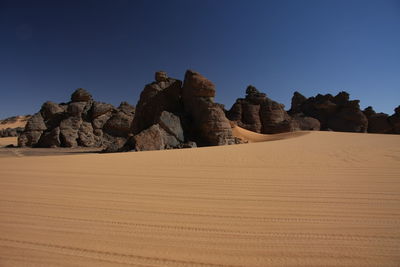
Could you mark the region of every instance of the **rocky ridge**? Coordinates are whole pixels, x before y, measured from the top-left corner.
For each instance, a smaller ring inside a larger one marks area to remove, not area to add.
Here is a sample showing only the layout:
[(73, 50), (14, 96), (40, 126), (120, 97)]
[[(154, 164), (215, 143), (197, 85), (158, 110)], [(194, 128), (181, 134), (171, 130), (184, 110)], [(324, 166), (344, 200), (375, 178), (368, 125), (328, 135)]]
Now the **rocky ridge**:
[(70, 102), (58, 104), (50, 101), (45, 102), (42, 106), (40, 111), (32, 116), (28, 121), (24, 130), (19, 136), (18, 141), (18, 146), (43, 147), (75, 147), (79, 146), (88, 147), (100, 147), (108, 145), (118, 139), (126, 141), (128, 137), (135, 111), (134, 107), (123, 101), (117, 109), (110, 104), (94, 101), (90, 93), (80, 87), (72, 94)]
[(216, 86), (198, 72), (187, 70), (183, 81), (169, 77), (165, 71), (155, 72), (155, 80), (145, 86), (141, 93), (136, 108), (124, 101), (116, 108), (110, 104), (94, 101), (91, 94), (80, 87), (72, 94), (70, 102), (58, 104), (50, 101), (44, 103), (40, 111), (30, 118), (18, 139), (19, 146), (43, 147), (103, 147), (105, 152), (158, 150), (202, 146), (226, 145), (242, 143), (240, 139), (234, 137), (232, 130), (232, 123), (249, 130), (265, 134), (271, 134), (302, 130), (327, 130), (351, 132), (394, 133), (400, 134), (400, 106), (395, 109), (395, 113), (390, 116), (383, 113), (377, 113), (370, 107), (362, 111), (357, 100), (350, 100), (349, 93), (341, 92), (335, 96), (328, 94), (308, 98), (295, 91), (293, 96), (290, 110), (286, 111), (284, 105), (272, 100), (253, 86), (247, 86), (245, 98), (238, 98), (229, 111), (224, 110), (224, 106), (215, 102)]

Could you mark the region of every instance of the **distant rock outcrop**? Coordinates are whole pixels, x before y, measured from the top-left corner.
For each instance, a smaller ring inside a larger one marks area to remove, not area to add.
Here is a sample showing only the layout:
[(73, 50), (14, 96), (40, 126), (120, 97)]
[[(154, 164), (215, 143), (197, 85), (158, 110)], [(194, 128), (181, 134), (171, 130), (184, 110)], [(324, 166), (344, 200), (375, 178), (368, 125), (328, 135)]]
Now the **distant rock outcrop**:
[(297, 92), (295, 92), (292, 99), (292, 106), (288, 113), (294, 117), (299, 116), (306, 116), (314, 118), (320, 122), (321, 130), (328, 130), (348, 132), (366, 132), (368, 128), (368, 119), (360, 109), (359, 104), (359, 100), (349, 100), (349, 94), (345, 92), (340, 92), (336, 97), (329, 94), (323, 95), (319, 94), (315, 97), (307, 98)]
[(18, 146), (45, 147), (74, 147), (78, 146), (89, 147), (99, 147), (106, 146), (118, 139), (126, 141), (130, 132), (131, 125), (135, 112), (135, 108), (124, 101), (117, 109), (110, 104), (103, 103), (94, 101), (90, 93), (80, 87), (72, 94), (70, 103), (64, 104), (59, 104), (49, 101), (43, 104), (40, 111), (32, 116), (28, 121), (24, 130), (18, 138)]
[(15, 116), (0, 120), (0, 138), (5, 137), (16, 137), (20, 135), (23, 131), (27, 121), (32, 116), (28, 115), (24, 115), (26, 116)]
[(246, 94), (245, 98), (240, 98), (236, 100), (231, 109), (227, 112), (227, 116), (230, 120), (236, 122), (241, 127), (255, 132), (269, 134), (287, 132), (298, 130), (319, 130), (319, 122), (312, 118), (305, 116), (297, 115), (299, 116), (290, 117), (284, 109), (284, 105), (274, 101), (268, 98), (265, 93), (261, 93), (253, 86), (249, 85), (246, 90)]
[(393, 131), (393, 127), (389, 122), (389, 115), (388, 115), (384, 113), (376, 113), (371, 106), (370, 106), (363, 110), (364, 115), (367, 117), (368, 121), (368, 130), (366, 130), (370, 133), (392, 133)]
[(17, 127), (15, 128), (10, 128), (0, 129), (0, 137), (16, 137), (21, 133), (23, 132), (24, 128), (25, 127)]
[(400, 134), (400, 106), (398, 106), (394, 111), (395, 113), (388, 118), (390, 125), (393, 127), (392, 132), (392, 133), (396, 134)]

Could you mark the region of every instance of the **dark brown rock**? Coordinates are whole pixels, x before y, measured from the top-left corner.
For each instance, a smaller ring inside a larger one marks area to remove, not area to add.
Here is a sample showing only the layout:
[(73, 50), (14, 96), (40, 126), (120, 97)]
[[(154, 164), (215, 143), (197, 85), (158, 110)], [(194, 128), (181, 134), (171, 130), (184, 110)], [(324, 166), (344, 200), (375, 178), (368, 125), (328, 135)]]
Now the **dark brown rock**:
[(158, 82), (167, 82), (168, 80), (168, 76), (166, 72), (162, 71), (159, 71), (155, 73), (155, 81)]
[(320, 129), (320, 123), (317, 119), (310, 117), (305, 116), (302, 114), (295, 114), (292, 118), (294, 122), (294, 128), (295, 126), (296, 130), (313, 131), (319, 131)]
[(28, 120), (24, 130), (18, 138), (18, 145), (21, 146), (36, 146), (42, 134), (47, 128), (40, 112), (35, 114)]
[(113, 136), (126, 137), (130, 132), (131, 134), (131, 129), (133, 118), (133, 114), (129, 115), (121, 111), (114, 112), (110, 119), (107, 120), (103, 127), (103, 131)]
[(67, 111), (70, 116), (81, 117), (85, 110), (87, 103), (88, 102), (73, 102), (68, 105)]
[(396, 112), (388, 118), (388, 120), (393, 129), (393, 133), (398, 134), (400, 134), (400, 106), (398, 106), (394, 111)]
[(114, 110), (114, 106), (113, 105), (101, 102), (95, 102), (97, 101), (93, 102), (91, 114), (92, 114), (92, 120), (93, 120), (105, 114), (110, 113)]
[(163, 111), (160, 115), (159, 122), (159, 126), (162, 128), (168, 133), (173, 136), (180, 142), (184, 142), (184, 135), (180, 120), (180, 118), (172, 113), (165, 111)]
[(71, 101), (74, 102), (87, 102), (92, 100), (92, 96), (89, 92), (82, 88), (78, 88), (71, 96)]
[(60, 129), (58, 126), (50, 131), (47, 131), (42, 134), (39, 141), (38, 142), (38, 146), (41, 147), (58, 147), (61, 145), (60, 138)]
[(92, 121), (92, 125), (94, 129), (102, 129), (107, 121), (111, 118), (112, 114), (112, 112), (108, 112), (108, 113), (103, 114), (97, 117)]
[(36, 146), (43, 132), (44, 131), (40, 131), (32, 130), (30, 131), (24, 131), (18, 138), (18, 146), (21, 147), (27, 146), (32, 147)]
[(79, 146), (88, 147), (96, 147), (100, 145), (99, 142), (99, 141), (96, 137), (93, 131), (92, 124), (88, 122), (82, 122), (78, 132), (78, 144)]
[(78, 133), (83, 121), (80, 117), (70, 117), (60, 122), (60, 136), (61, 146), (66, 147), (74, 147), (78, 146), (78, 137), (79, 139)]
[(25, 127), (25, 131), (43, 131), (47, 129), (42, 116), (40, 113), (36, 113), (28, 120), (26, 125)]
[(291, 114), (302, 113), (302, 108), (301, 110), (302, 105), (306, 102), (307, 98), (298, 92), (294, 92), (291, 102), (291, 108), (289, 112), (287, 113)]
[(140, 98), (136, 107), (136, 114), (132, 123), (132, 133), (137, 134), (154, 124), (158, 123), (161, 113), (165, 111), (178, 114), (182, 112), (181, 91), (182, 82), (178, 80), (170, 78), (165, 79), (163, 78), (150, 84), (147, 84), (141, 93)]
[(215, 88), (213, 83), (198, 73), (190, 70), (188, 70), (185, 75), (185, 79), (182, 94), (184, 104), (184, 108), (188, 118), (189, 123), (188, 127), (190, 130), (192, 139), (193, 138), (202, 145), (220, 145), (233, 144), (234, 140), (231, 127), (229, 121), (226, 117), (224, 112), (218, 104), (214, 103)]
[(46, 101), (42, 106), (40, 111), (42, 116), (45, 121), (51, 120), (56, 116), (61, 113), (66, 112), (65, 107), (50, 101)]
[(284, 109), (284, 105), (278, 103), (268, 98), (265, 93), (260, 93), (253, 85), (249, 85), (246, 90), (246, 97), (243, 99), (238, 99), (232, 107), (227, 113), (228, 118), (233, 121), (239, 126), (254, 132), (263, 133), (278, 133), (292, 131), (297, 129), (298, 125), (293, 122), (291, 118)]
[(165, 149), (165, 145), (163, 135), (162, 129), (160, 128), (158, 124), (156, 124), (138, 134), (134, 136), (135, 142), (135, 149), (138, 151), (159, 150), (161, 150)]
[(365, 115), (360, 109), (358, 100), (350, 100), (349, 94), (346, 92), (341, 92), (334, 96), (328, 94), (324, 95), (318, 94), (317, 96), (308, 98), (305, 101), (302, 95), (296, 92), (292, 99), (292, 107), (289, 113), (293, 116), (298, 113), (302, 114), (305, 116), (315, 118), (320, 122), (322, 130), (327, 130), (328, 128), (334, 131), (355, 132), (366, 132), (368, 128), (368, 121)]

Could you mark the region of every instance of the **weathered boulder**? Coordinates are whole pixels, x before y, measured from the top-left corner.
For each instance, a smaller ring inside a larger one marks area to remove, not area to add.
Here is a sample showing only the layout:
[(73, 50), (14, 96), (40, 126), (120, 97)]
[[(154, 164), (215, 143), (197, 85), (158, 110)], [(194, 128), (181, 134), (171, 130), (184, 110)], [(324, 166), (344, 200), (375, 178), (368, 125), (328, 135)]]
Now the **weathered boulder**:
[(60, 127), (60, 136), (61, 146), (66, 147), (74, 147), (78, 146), (78, 137), (79, 139), (78, 133), (83, 121), (80, 117), (69, 117), (63, 120), (62, 120), (59, 127)]
[(154, 125), (134, 136), (135, 143), (135, 147), (136, 151), (161, 150), (162, 150), (166, 148), (166, 146), (165, 141), (169, 141), (166, 137), (168, 134), (157, 124)]
[(26, 125), (25, 128), (26, 131), (43, 131), (47, 129), (46, 124), (45, 126), (44, 120), (41, 114), (42, 113), (36, 113), (28, 120)]
[(131, 129), (132, 117), (122, 112), (115, 112), (107, 121), (104, 125), (103, 130), (107, 133), (114, 136), (118, 136), (123, 137), (121, 136), (126, 136), (130, 133)]
[(78, 144), (79, 146), (88, 147), (96, 147), (100, 145), (99, 142), (99, 141), (96, 137), (93, 131), (92, 124), (89, 122), (87, 122), (83, 121), (78, 131)]
[(232, 107), (227, 113), (227, 117), (232, 121), (233, 121), (239, 126), (252, 131), (260, 133), (278, 133), (292, 131), (298, 128), (297, 124), (293, 122), (291, 118), (284, 109), (284, 105), (276, 102), (268, 98), (265, 93), (260, 93), (253, 85), (249, 85), (246, 90), (246, 97), (238, 99)]
[(178, 114), (182, 112), (181, 91), (182, 82), (172, 78), (168, 78), (166, 72), (156, 72), (156, 81), (146, 85), (140, 95), (140, 98), (136, 107), (136, 114), (132, 123), (132, 130), (133, 134), (137, 134), (153, 125), (157, 123), (162, 112), (166, 111)]
[(291, 108), (288, 113), (291, 114), (301, 113), (301, 106), (302, 106), (305, 101), (306, 103), (307, 98), (301, 94), (299, 92), (295, 91), (292, 98), (291, 103)]
[(262, 133), (270, 134), (286, 132), (294, 131), (295, 127), (292, 122), (290, 117), (284, 109), (284, 105), (276, 102), (267, 98), (263, 102), (260, 107), (260, 116), (262, 124)]
[(74, 102), (87, 102), (92, 100), (92, 96), (89, 92), (82, 88), (79, 88), (75, 91), (74, 91), (71, 97), (71, 101)]
[(47, 128), (40, 112), (35, 114), (28, 120), (24, 130), (21, 134), (18, 139), (18, 145), (21, 146), (36, 146), (42, 134)]
[(101, 115), (97, 117), (92, 120), (92, 125), (94, 129), (102, 129), (107, 121), (109, 120), (112, 115), (112, 112), (108, 112), (106, 113)]
[(364, 115), (367, 117), (368, 121), (368, 132), (371, 133), (391, 133), (393, 129), (392, 125), (389, 122), (389, 115), (388, 115), (384, 113), (376, 113), (371, 106), (370, 106), (363, 110)]
[(102, 115), (110, 113), (115, 109), (113, 105), (106, 103), (94, 101), (92, 106), (92, 110), (91, 112), (92, 116), (92, 120), (96, 119), (97, 118)]
[(44, 131), (40, 131), (33, 130), (29, 131), (24, 131), (23, 134), (22, 132), (18, 138), (18, 146), (21, 147), (27, 146), (31, 147), (35, 147), (37, 144), (43, 132)]
[(185, 75), (184, 85), (182, 91), (182, 97), (187, 118), (188, 125), (186, 126), (191, 130), (189, 135), (202, 145), (219, 145), (234, 144), (235, 142), (229, 122), (220, 106), (214, 102), (215, 90), (214, 84), (200, 74), (191, 70), (188, 70)]
[(292, 100), (292, 106), (289, 112), (292, 116), (294, 116), (299, 113), (316, 119), (320, 122), (322, 130), (330, 129), (334, 131), (355, 132), (366, 132), (368, 128), (368, 121), (365, 115), (360, 109), (358, 100), (350, 100), (349, 94), (346, 92), (341, 92), (334, 96), (330, 94), (323, 95), (319, 94), (316, 96), (305, 99), (302, 95), (297, 92), (294, 93)]
[(70, 116), (82, 117), (82, 115), (87, 107), (87, 102), (73, 102), (68, 105), (67, 111)]
[(172, 113), (165, 111), (164, 111), (160, 114), (159, 123), (158, 121), (159, 126), (163, 129), (169, 134), (176, 138), (179, 142), (184, 142), (184, 134), (181, 123), (180, 118)]
[(60, 129), (61, 128), (57, 127), (53, 129), (52, 130), (44, 132), (41, 136), (38, 142), (38, 146), (41, 147), (58, 147), (61, 145), (60, 138)]
[(16, 137), (20, 135), (24, 130), (24, 128), (22, 127), (17, 127), (15, 128), (8, 128), (0, 130), (0, 137)]
[(400, 106), (398, 106), (394, 111), (396, 112), (388, 118), (390, 124), (393, 128), (393, 133), (398, 134), (400, 134)]
[(130, 133), (131, 125), (135, 112), (135, 108), (126, 102), (122, 102), (118, 108), (114, 108), (111, 104), (93, 101), (91, 94), (80, 87), (71, 96), (71, 102), (58, 104), (48, 101), (43, 104), (41, 109), (27, 124), (23, 133), (20, 138), (19, 145), (23, 145), (43, 147), (51, 147), (55, 146), (68, 147), (82, 146), (87, 147), (95, 147), (106, 146), (118, 139), (125, 142)]
[(320, 129), (320, 123), (317, 119), (310, 117), (304, 116), (304, 114), (298, 114), (300, 113), (293, 115), (292, 120), (295, 122), (293, 123), (296, 130), (313, 131), (319, 131)]
[(168, 80), (168, 76), (166, 72), (162, 71), (159, 71), (155, 73), (155, 78), (156, 82), (167, 82)]
[(135, 108), (124, 101), (118, 108), (118, 109), (113, 112), (111, 116), (106, 122), (103, 127), (103, 131), (108, 134), (113, 136), (120, 137), (127, 137), (131, 133), (132, 123), (134, 118), (135, 112)]
[(51, 120), (56, 116), (66, 111), (65, 107), (50, 101), (46, 101), (42, 106), (40, 112), (42, 116), (45, 121)]

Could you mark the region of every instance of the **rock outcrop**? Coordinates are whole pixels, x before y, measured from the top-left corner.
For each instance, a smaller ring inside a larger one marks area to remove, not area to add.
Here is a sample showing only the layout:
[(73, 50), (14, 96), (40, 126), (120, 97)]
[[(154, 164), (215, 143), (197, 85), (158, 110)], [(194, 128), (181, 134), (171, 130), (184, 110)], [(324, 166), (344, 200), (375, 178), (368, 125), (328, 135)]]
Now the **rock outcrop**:
[(363, 110), (364, 115), (367, 117), (368, 121), (368, 130), (366, 130), (370, 133), (391, 133), (393, 132), (393, 128), (391, 124), (389, 122), (389, 115), (388, 115), (384, 113), (376, 113), (371, 106), (370, 106)]
[(136, 107), (136, 114), (132, 124), (131, 130), (132, 136), (124, 145), (115, 142), (104, 150), (106, 152), (112, 152), (128, 150), (134, 150), (138, 151), (167, 149), (203, 146), (233, 144), (238, 141), (233, 137), (231, 127), (229, 121), (226, 117), (222, 105), (214, 102), (215, 90), (214, 84), (200, 74), (194, 71), (188, 70), (185, 75), (184, 83), (179, 80), (168, 77), (167, 73), (162, 71), (155, 73), (155, 81), (145, 86)]
[(314, 97), (307, 98), (297, 92), (295, 92), (292, 99), (292, 106), (288, 113), (292, 116), (306, 116), (314, 118), (320, 122), (321, 130), (328, 130), (348, 132), (366, 132), (368, 128), (368, 119), (360, 109), (359, 102), (358, 100), (349, 100), (349, 94), (345, 92), (340, 92), (336, 97), (329, 94), (323, 95), (319, 94)]
[(400, 134), (400, 106), (398, 106), (394, 111), (395, 113), (388, 118), (390, 124), (393, 128), (392, 129), (392, 133), (396, 134)]
[(189, 134), (199, 145), (226, 145), (235, 143), (235, 139), (233, 136), (231, 127), (229, 121), (226, 117), (223, 110), (220, 105), (214, 102), (214, 98), (216, 91), (213, 83), (197, 72), (190, 70), (186, 71), (182, 92), (182, 97), (187, 125), (186, 128), (189, 132)]
[(269, 134), (287, 132), (298, 130), (319, 130), (319, 122), (312, 118), (302, 115), (291, 117), (288, 114), (284, 109), (284, 105), (274, 101), (268, 98), (265, 93), (261, 93), (253, 86), (249, 85), (246, 90), (246, 94), (245, 98), (240, 98), (236, 100), (231, 109), (227, 112), (227, 116), (230, 120), (236, 122), (241, 127), (255, 132)]
[(24, 128), (25, 127), (17, 127), (15, 128), (9, 128), (1, 129), (0, 132), (0, 138), (3, 137), (16, 137), (21, 133), (23, 132)]
[(70, 103), (64, 104), (59, 104), (49, 101), (43, 104), (40, 111), (32, 116), (28, 121), (24, 130), (18, 138), (18, 146), (45, 147), (75, 147), (79, 146), (88, 147), (99, 147), (106, 146), (115, 141), (115, 139), (122, 139), (125, 143), (129, 135), (132, 122), (135, 112), (135, 108), (124, 101), (117, 109), (110, 104), (94, 101), (90, 93), (80, 87), (72, 94)]

